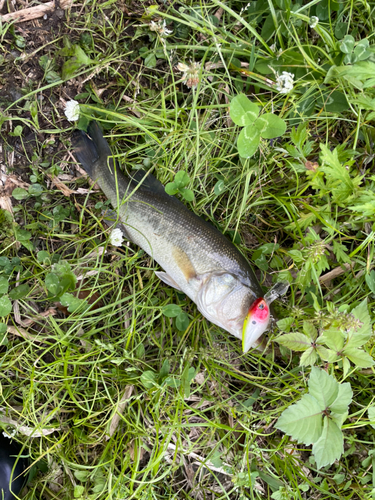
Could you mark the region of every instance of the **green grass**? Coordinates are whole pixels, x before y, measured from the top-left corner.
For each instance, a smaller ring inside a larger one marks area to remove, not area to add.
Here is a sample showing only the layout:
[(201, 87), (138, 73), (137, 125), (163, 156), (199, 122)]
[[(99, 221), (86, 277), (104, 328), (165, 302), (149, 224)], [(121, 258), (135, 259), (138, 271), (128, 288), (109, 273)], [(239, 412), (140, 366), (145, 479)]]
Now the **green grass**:
[[(16, 437), (34, 464), (26, 498), (93, 499), (308, 499), (371, 499), (375, 481), (373, 468), (374, 430), (369, 424), (368, 408), (373, 405), (373, 368), (352, 365), (346, 373), (342, 360), (315, 362), (340, 382), (349, 382), (354, 393), (348, 417), (343, 423), (344, 454), (331, 465), (318, 469), (310, 449), (275, 428), (282, 412), (306, 395), (311, 366), (299, 366), (301, 354), (272, 341), (283, 332), (302, 332), (304, 320), (315, 326), (319, 334), (346, 324), (349, 312), (367, 297), (369, 315), (374, 319), (375, 276), (373, 270), (374, 242), (373, 101), (375, 97), (371, 77), (349, 74), (340, 45), (345, 35), (372, 43), (375, 2), (311, 2), (289, 8), (287, 1), (251, 2), (249, 12), (245, 2), (161, 2), (158, 8), (132, 2), (88, 2), (83, 6), (73, 6), (60, 33), (50, 34), (30, 59), (40, 70), (39, 78), (27, 77), (20, 59), (12, 72), (22, 77), (22, 98), (1, 97), (3, 161), (7, 171), (31, 184), (42, 185), (13, 200), (14, 218), (0, 218), (0, 276), (8, 280), (12, 310), (0, 320), (9, 326), (1, 348), (0, 425), (9, 432), (14, 429), (7, 418), (18, 423)], [(102, 220), (100, 203), (105, 201), (100, 191), (78, 192), (89, 187), (88, 181), (74, 170), (69, 136), (73, 126), (65, 120), (60, 95), (66, 100), (77, 97), (82, 109), (80, 125), (93, 116), (101, 122), (116, 157), (126, 171), (149, 167), (163, 184), (173, 181), (178, 171), (187, 171), (195, 200), (187, 205), (230, 237), (253, 265), (265, 290), (281, 278), (290, 281), (290, 292), (274, 306), (278, 319), (291, 318), (269, 332), (267, 350), (241, 354), (241, 342), (206, 321), (189, 299), (159, 281), (153, 271), (158, 269), (149, 256), (132, 244), (117, 248), (108, 244), (108, 230)], [(229, 120), (229, 101), (241, 91), (260, 106), (262, 113), (274, 112), (288, 122), (287, 134), (275, 140), (261, 140), (259, 151), (250, 159), (240, 159), (236, 144), (240, 129)], [(59, 276), (73, 285), (67, 291), (77, 297), (70, 314), (58, 309), (44, 318), (42, 313), (61, 305), (47, 288), (53, 257), (70, 264)], [(197, 89), (183, 85), (177, 63), (201, 62)], [(329, 170), (320, 146), (338, 150), (338, 164), (347, 168), (350, 184), (346, 193), (339, 166)], [(181, 332), (164, 312), (169, 304), (179, 305), (189, 318), (189, 327)], [(275, 89), (275, 70), (295, 73), (294, 89), (285, 95)], [(17, 27), (0, 38), (4, 69), (13, 67), (6, 55), (16, 47)], [(73, 177), (64, 183), (74, 192), (68, 198), (45, 175), (58, 173), (58, 167)], [(148, 24), (162, 18), (173, 32), (164, 41)], [(352, 267), (329, 281), (318, 278), (347, 263)], [(321, 17), (316, 29), (309, 28), (311, 15)], [(16, 285), (29, 285), (17, 299)], [(372, 357), (373, 339), (363, 347)], [(31, 132), (39, 134), (31, 145), (26, 138)], [(332, 65), (345, 69), (344, 73), (332, 73)], [(375, 61), (375, 51), (371, 50), (366, 62)], [(24, 436), (34, 429), (38, 437)], [(3, 85), (10, 87), (4, 70)]]

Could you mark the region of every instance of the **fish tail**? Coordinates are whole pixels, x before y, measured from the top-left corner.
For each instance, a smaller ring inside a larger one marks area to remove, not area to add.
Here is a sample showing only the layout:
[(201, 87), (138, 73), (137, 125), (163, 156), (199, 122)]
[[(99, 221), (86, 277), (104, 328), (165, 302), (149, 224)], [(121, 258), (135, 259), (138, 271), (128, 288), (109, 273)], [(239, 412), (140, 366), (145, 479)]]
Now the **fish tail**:
[(95, 162), (99, 159), (99, 155), (95, 144), (93, 140), (84, 132), (80, 130), (74, 130), (72, 137), (72, 142), (74, 149), (74, 154), (76, 158), (90, 177), (93, 177), (93, 167)]
[[(86, 133), (80, 130), (73, 131), (72, 142), (74, 149), (74, 153), (77, 159), (87, 173), (92, 178), (95, 176), (94, 169), (95, 164), (99, 159), (104, 161), (106, 165), (108, 157), (112, 156), (110, 148), (97, 122), (91, 121), (88, 127), (88, 132)], [(111, 158), (109, 163), (112, 163)]]

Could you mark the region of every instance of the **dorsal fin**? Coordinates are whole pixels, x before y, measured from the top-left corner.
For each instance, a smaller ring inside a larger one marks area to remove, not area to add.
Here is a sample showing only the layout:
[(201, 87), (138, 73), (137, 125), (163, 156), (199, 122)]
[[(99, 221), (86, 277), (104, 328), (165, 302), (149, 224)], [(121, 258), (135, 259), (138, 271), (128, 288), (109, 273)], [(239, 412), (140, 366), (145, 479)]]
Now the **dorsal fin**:
[(137, 185), (141, 184), (142, 188), (144, 188), (152, 192), (161, 194), (166, 195), (165, 189), (162, 183), (152, 174), (142, 169), (135, 171), (131, 171), (129, 175), (131, 182)]

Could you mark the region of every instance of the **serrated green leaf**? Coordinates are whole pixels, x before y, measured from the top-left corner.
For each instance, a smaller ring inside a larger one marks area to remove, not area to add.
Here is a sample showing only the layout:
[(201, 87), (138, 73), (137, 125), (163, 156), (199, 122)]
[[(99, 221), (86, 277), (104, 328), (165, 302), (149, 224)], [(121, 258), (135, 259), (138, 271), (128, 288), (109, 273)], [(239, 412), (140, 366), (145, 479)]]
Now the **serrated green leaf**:
[(316, 312), (320, 312), (321, 308), (318, 300), (316, 295), (312, 292), (310, 292), (311, 296), (313, 299), (313, 306)]
[(368, 416), (369, 420), (373, 422), (374, 423), (370, 423), (371, 427), (375, 429), (375, 406), (370, 406), (368, 409)]
[(274, 339), (278, 343), (292, 350), (297, 351), (305, 351), (311, 347), (311, 340), (305, 335), (301, 333), (295, 332), (280, 336)]
[(367, 298), (351, 311), (351, 315), (352, 315), (362, 323), (361, 327), (357, 330), (353, 329), (349, 330), (348, 334), (348, 338), (347, 347), (359, 347), (363, 345), (371, 338), (372, 334), (371, 318), (368, 311)]
[(292, 405), (284, 411), (276, 423), (275, 427), (293, 438), (307, 445), (314, 443), (320, 438), (322, 430), (322, 410), (321, 406), (315, 398), (309, 394), (305, 394), (297, 403)]
[(336, 460), (340, 458), (344, 450), (342, 430), (338, 428), (337, 424), (326, 416), (324, 417), (323, 430), (321, 436), (313, 445), (312, 451), (316, 461), (317, 467), (319, 469), (327, 465), (333, 464)]
[(311, 347), (305, 351), (302, 355), (300, 359), (300, 366), (313, 366), (317, 359), (317, 355), (315, 347)]
[(340, 413), (342, 414), (338, 413), (331, 412), (329, 419), (330, 417), (334, 423), (335, 422), (339, 429), (341, 429), (343, 424), (347, 418), (348, 416), (348, 412)]
[(371, 356), (363, 350), (357, 348), (351, 347), (346, 347), (342, 353), (353, 363), (358, 367), (365, 368), (375, 365), (375, 362)]
[(290, 250), (289, 249), (288, 254), (294, 261), (298, 263), (298, 262), (302, 262), (304, 259), (304, 257), (301, 251), (297, 250)]
[(330, 406), (330, 411), (338, 414), (342, 414), (347, 413), (349, 404), (352, 402), (353, 392), (349, 382), (339, 384), (339, 389), (337, 397), (334, 402)]
[(342, 357), (343, 371), (343, 376), (346, 377), (350, 369), (350, 362), (348, 358), (344, 356)]
[(260, 133), (253, 125), (249, 125), (242, 130), (238, 137), (237, 141), (237, 145), (239, 153), (242, 158), (249, 158), (254, 155), (257, 150), (259, 146), (260, 138)]
[(355, 188), (360, 184), (361, 180), (359, 176), (352, 178), (348, 170), (341, 163), (338, 156), (338, 151), (336, 147), (332, 152), (325, 144), (320, 144), (321, 152), (321, 157), (322, 163), (318, 170), (325, 173), (328, 185), (332, 193), (333, 200), (339, 204), (347, 204), (348, 199), (353, 193)]
[(303, 324), (303, 330), (306, 335), (313, 341), (316, 340), (318, 334), (317, 330), (313, 324), (309, 321), (304, 321)]
[(345, 340), (344, 336), (342, 332), (336, 328), (330, 328), (325, 330), (323, 335), (318, 336), (317, 343), (327, 345), (331, 349), (336, 352), (340, 352), (344, 346)]
[(292, 317), (288, 317), (280, 320), (276, 322), (277, 327), (282, 331), (289, 332), (292, 325), (294, 321), (294, 318)]
[(220, 467), (224, 464), (223, 463), (220, 457), (221, 457), (221, 452), (218, 450), (215, 451), (215, 452), (210, 455), (210, 461), (214, 466), (215, 467)]
[(316, 367), (313, 367), (311, 371), (310, 377), (308, 382), (310, 395), (314, 397), (318, 401), (321, 406), (322, 410), (328, 408), (336, 399), (338, 395), (339, 391), (339, 384), (336, 379), (327, 373), (323, 370)]
[(328, 362), (331, 363), (336, 361), (340, 358), (339, 357), (336, 352), (326, 348), (320, 345), (317, 345), (316, 348), (317, 353), (323, 360)]
[(272, 113), (267, 113), (260, 116), (256, 121), (254, 125), (259, 131), (261, 137), (265, 139), (273, 139), (281, 136), (285, 134), (286, 128), (286, 123), (283, 119), (276, 115)]
[(335, 240), (333, 240), (333, 251), (339, 262), (346, 263), (351, 263), (351, 260), (347, 254), (347, 249), (344, 245), (340, 243)]
[(12, 304), (8, 297), (5, 295), (1, 297), (0, 298), (0, 317), (4, 317), (8, 315), (11, 312), (12, 308)]
[(259, 112), (259, 108), (257, 104), (253, 103), (243, 94), (240, 94), (233, 98), (230, 104), (230, 117), (236, 125), (244, 127), (250, 125), (255, 121), (258, 116)]

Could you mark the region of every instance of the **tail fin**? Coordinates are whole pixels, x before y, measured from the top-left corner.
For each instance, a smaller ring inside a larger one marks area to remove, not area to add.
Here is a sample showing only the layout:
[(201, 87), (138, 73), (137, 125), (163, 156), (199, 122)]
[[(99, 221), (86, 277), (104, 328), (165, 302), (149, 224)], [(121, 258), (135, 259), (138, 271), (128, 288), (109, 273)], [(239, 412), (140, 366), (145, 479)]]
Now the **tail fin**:
[[(107, 157), (111, 157), (112, 153), (106, 140), (103, 136), (102, 132), (97, 122), (91, 121), (88, 127), (88, 133), (78, 130), (74, 131), (72, 137), (72, 142), (74, 150), (74, 154), (76, 158), (90, 177), (93, 177), (93, 170), (94, 164), (97, 160), (102, 159), (107, 163)], [(113, 164), (111, 159), (109, 164)]]

